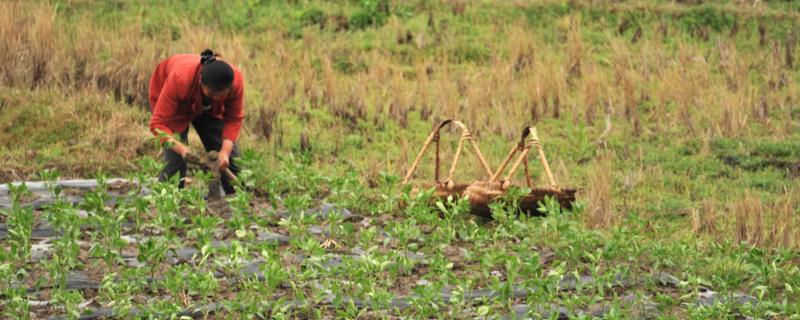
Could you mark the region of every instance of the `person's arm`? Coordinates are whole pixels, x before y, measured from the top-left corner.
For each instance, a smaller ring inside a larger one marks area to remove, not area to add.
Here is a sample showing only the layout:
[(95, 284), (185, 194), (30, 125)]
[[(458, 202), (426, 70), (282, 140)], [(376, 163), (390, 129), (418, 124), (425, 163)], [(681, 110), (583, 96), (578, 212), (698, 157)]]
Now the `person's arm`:
[(232, 97), (225, 102), (225, 111), (223, 114), (223, 142), (219, 154), (219, 163), (221, 168), (227, 168), (229, 164), (229, 158), (233, 148), (234, 144), (238, 138), (241, 129), (244, 116), (243, 106), (244, 96), (244, 86), (242, 78), (235, 82), (231, 92)]
[(152, 114), (150, 122), (150, 128), (152, 133), (157, 136), (164, 134), (168, 136), (160, 141), (163, 145), (166, 141), (172, 145), (170, 149), (185, 158), (189, 150), (181, 141), (172, 137), (173, 132), (168, 125), (169, 121), (174, 117), (177, 112), (178, 107), (179, 87), (179, 82), (176, 75), (167, 78), (166, 82), (160, 93)]

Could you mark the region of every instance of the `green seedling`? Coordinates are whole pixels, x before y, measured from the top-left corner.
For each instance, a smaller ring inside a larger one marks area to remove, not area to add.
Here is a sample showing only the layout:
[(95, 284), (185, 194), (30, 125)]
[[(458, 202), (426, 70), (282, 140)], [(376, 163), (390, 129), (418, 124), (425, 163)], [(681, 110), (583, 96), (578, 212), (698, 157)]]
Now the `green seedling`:
[(22, 267), (30, 259), (31, 253), (31, 237), (33, 225), (33, 211), (29, 208), (14, 207), (6, 213), (8, 225), (8, 243), (10, 246), (10, 252), (16, 259), (18, 267)]
[(379, 176), (380, 180), (379, 188), (382, 202), (376, 213), (377, 214), (392, 212), (398, 205), (400, 195), (397, 189), (397, 187), (400, 181), (400, 177), (396, 175), (385, 173), (387, 172), (381, 172)]
[[(191, 278), (192, 268), (186, 265), (176, 265), (169, 269), (158, 282), (158, 287), (162, 288), (166, 293), (173, 297), (180, 297), (188, 294), (189, 284), (187, 280)], [(181, 305), (185, 308), (188, 305)], [(176, 302), (180, 301), (178, 298)]]
[(208, 216), (199, 215), (191, 217), (191, 228), (186, 235), (191, 239), (194, 239), (197, 243), (197, 247), (201, 248), (209, 244), (214, 239), (214, 232), (224, 221), (218, 217), (214, 216)]
[(57, 253), (50, 256), (49, 260), (43, 261), (50, 277), (51, 283), (58, 287), (63, 287), (66, 283), (67, 277), (70, 271), (80, 266), (80, 262), (78, 258), (80, 251), (80, 247), (78, 241), (81, 233), (77, 211), (70, 204), (66, 204), (62, 202), (57, 202), (48, 209), (48, 219), (57, 231), (61, 231), (61, 236), (55, 239), (53, 246), (53, 252)]
[(135, 232), (140, 233), (146, 225), (147, 216), (150, 210), (150, 202), (147, 197), (134, 196), (125, 199), (118, 204), (118, 210), (123, 210), (128, 218), (133, 220)]
[(191, 209), (196, 209), (199, 214), (202, 215), (206, 214), (207, 208), (207, 203), (206, 198), (208, 190), (208, 184), (212, 177), (211, 172), (199, 171), (195, 171), (193, 174), (194, 181), (192, 187), (185, 190), (181, 193), (185, 196), (184, 202), (188, 204), (187, 207)]
[(410, 301), (411, 307), (416, 313), (416, 315), (423, 317), (434, 317), (442, 308), (440, 296), (440, 289), (433, 285), (426, 286), (419, 286), (413, 289), (415, 296)]
[(97, 299), (102, 303), (113, 307), (114, 313), (120, 317), (127, 317), (134, 306), (133, 297), (144, 293), (144, 288), (153, 286), (153, 282), (149, 280), (145, 269), (127, 269), (118, 273), (114, 272), (105, 275), (101, 281)]
[(5, 302), (3, 310), (1, 311), (3, 316), (8, 319), (21, 320), (30, 318), (30, 305), (28, 301), (27, 294), (24, 288), (12, 288), (10, 287), (2, 290)]
[(357, 209), (363, 209), (367, 207), (368, 201), (364, 197), (360, 196), (366, 192), (365, 188), (361, 183), (357, 174), (351, 171), (340, 177), (331, 177), (327, 179), (327, 183), (330, 187), (330, 194), (327, 198), (330, 202), (344, 208)]
[(436, 206), (439, 210), (444, 219), (444, 223), (448, 225), (452, 224), (455, 217), (463, 215), (470, 212), (470, 208), (468, 199), (462, 198), (455, 199), (451, 196), (447, 197), (446, 202), (438, 201), (436, 202)]
[(237, 192), (234, 197), (227, 199), (229, 204), (232, 209), (232, 216), (227, 221), (227, 226), (229, 229), (234, 230), (237, 237), (242, 238), (246, 236), (249, 231), (248, 230), (251, 220), (251, 207), (250, 207), (252, 196), (250, 193), (240, 188), (237, 188)]
[(60, 197), (62, 189), (56, 182), (60, 176), (60, 172), (56, 169), (45, 169), (37, 174), (38, 178), (42, 180), (50, 193), (56, 198)]
[(241, 242), (234, 239), (226, 248), (221, 250), (220, 255), (221, 255), (220, 259), (214, 261), (215, 265), (223, 272), (228, 275), (235, 278), (240, 278), (242, 275), (240, 271), (244, 265), (249, 259), (249, 248)]
[(28, 193), (27, 187), (23, 184), (16, 186), (9, 184), (9, 190), (12, 200), (12, 208), (7, 211), (4, 210), (0, 212), (5, 217), (8, 227), (8, 243), (10, 246), (10, 253), (15, 259), (15, 266), (18, 268), (24, 268), (31, 255), (31, 237), (34, 221), (33, 210), (29, 207), (22, 207), (19, 199)]
[(184, 281), (187, 281), (187, 294), (194, 296), (198, 296), (204, 299), (213, 299), (213, 297), (217, 292), (220, 287), (218, 280), (211, 272), (192, 272), (188, 272), (188, 277), (184, 277)]
[(167, 183), (160, 183), (155, 186), (151, 199), (150, 197), (151, 205), (156, 208), (156, 215), (152, 226), (169, 238), (174, 237), (174, 230), (183, 224), (184, 219), (180, 214), (180, 210), (183, 204), (181, 196), (181, 190), (178, 189), (177, 184)]
[(21, 205), (22, 200), (24, 197), (32, 195), (26, 184), (24, 182), (17, 185), (9, 183), (7, 185), (9, 189), (9, 194), (11, 198), (12, 205)]
[[(93, 208), (95, 214), (90, 217), (91, 224), (96, 231), (91, 233), (92, 236), (91, 247), (89, 251), (91, 256), (101, 258), (106, 264), (109, 270), (117, 263), (122, 260), (121, 251), (127, 243), (121, 238), (122, 232), (121, 225), (127, 220), (124, 210), (107, 210), (104, 208), (97, 208)], [(103, 197), (99, 195), (92, 198), (99, 199)], [(95, 203), (96, 207), (100, 203)]]
[(345, 231), (345, 225), (343, 222), (340, 211), (336, 210), (332, 210), (325, 218), (325, 222), (322, 226), (328, 234), (325, 238), (326, 238), (322, 245), (323, 248), (338, 247), (342, 245), (336, 239), (341, 239)]
[(79, 319), (82, 313), (82, 311), (79, 305), (83, 300), (84, 297), (81, 291), (71, 290), (54, 289), (51, 294), (51, 301), (54, 305), (62, 307), (65, 312), (67, 319)]
[(291, 278), (291, 269), (285, 268), (281, 263), (278, 256), (273, 254), (264, 255), (262, 252), (262, 257), (265, 258), (265, 262), (261, 265), (260, 270), (265, 276), (263, 288), (267, 291), (268, 294), (272, 294), (279, 286)]
[(137, 247), (138, 249), (137, 261), (145, 264), (149, 270), (150, 277), (154, 279), (156, 270), (161, 268), (167, 256), (168, 248), (165, 238), (159, 237), (151, 237), (146, 240), (139, 243)]

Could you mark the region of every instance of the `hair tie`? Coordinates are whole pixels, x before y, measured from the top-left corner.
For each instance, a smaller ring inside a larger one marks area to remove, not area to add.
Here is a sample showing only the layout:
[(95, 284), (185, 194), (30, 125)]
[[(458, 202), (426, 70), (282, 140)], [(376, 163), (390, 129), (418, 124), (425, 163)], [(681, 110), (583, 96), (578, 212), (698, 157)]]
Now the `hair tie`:
[(212, 50), (208, 49), (206, 49), (201, 53), (201, 57), (200, 64), (203, 65), (217, 61), (216, 60), (216, 55)]

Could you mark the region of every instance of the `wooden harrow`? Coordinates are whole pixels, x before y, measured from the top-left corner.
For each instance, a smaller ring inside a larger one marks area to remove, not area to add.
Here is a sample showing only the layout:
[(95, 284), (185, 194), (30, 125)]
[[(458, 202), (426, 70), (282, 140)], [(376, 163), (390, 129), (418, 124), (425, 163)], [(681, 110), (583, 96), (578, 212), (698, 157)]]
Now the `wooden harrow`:
[[(408, 184), (421, 159), (432, 143), (435, 143), (434, 178), (435, 195), (440, 198), (455, 197), (468, 197), (472, 213), (481, 216), (491, 217), (491, 212), (488, 205), (493, 201), (502, 196), (513, 185), (511, 179), (520, 166), (524, 168), (526, 186), (532, 190), (519, 201), (519, 209), (526, 214), (539, 215), (538, 203), (548, 196), (555, 198), (565, 208), (571, 208), (574, 201), (576, 190), (558, 187), (553, 176), (541, 145), (535, 127), (525, 128), (519, 141), (509, 152), (497, 171), (493, 172), (487, 163), (477, 144), (464, 124), (456, 120), (450, 119), (442, 122), (433, 129), (412, 165), (407, 172), (403, 180), (404, 185)], [(478, 160), (486, 174), (486, 179), (474, 181), (470, 184), (454, 182), (455, 167), (460, 159), (465, 143), (470, 143)], [(440, 130), (449, 125), (454, 125), (461, 129), (461, 136), (457, 147), (446, 180), (440, 180)], [(548, 180), (549, 186), (534, 186), (529, 174), (528, 155), (533, 147), (535, 147)], [(500, 177), (513, 160), (515, 161), (506, 175), (501, 181)]]

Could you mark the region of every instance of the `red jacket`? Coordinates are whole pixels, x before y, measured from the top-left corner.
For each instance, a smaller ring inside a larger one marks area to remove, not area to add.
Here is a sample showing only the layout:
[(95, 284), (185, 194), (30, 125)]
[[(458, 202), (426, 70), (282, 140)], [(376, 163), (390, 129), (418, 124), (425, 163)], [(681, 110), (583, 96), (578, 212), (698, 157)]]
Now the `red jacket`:
[[(149, 97), (152, 114), (150, 128), (155, 135), (160, 131), (170, 134), (185, 131), (195, 116), (202, 114), (202, 90), (199, 83), (200, 56), (191, 54), (180, 54), (169, 57), (158, 65), (150, 81)], [(235, 142), (239, 135), (244, 115), (243, 108), (244, 92), (243, 77), (241, 73), (236, 67), (232, 66), (234, 73), (234, 78), (231, 89), (223, 99), (212, 102), (212, 108), (209, 114), (213, 117), (224, 120), (222, 139), (228, 139)]]

